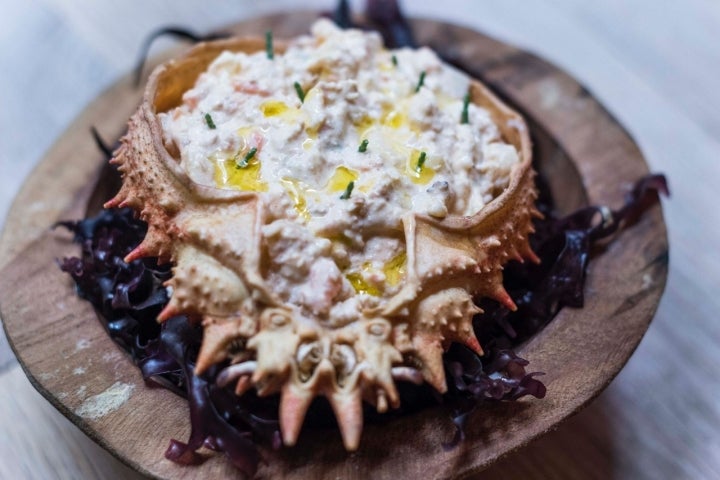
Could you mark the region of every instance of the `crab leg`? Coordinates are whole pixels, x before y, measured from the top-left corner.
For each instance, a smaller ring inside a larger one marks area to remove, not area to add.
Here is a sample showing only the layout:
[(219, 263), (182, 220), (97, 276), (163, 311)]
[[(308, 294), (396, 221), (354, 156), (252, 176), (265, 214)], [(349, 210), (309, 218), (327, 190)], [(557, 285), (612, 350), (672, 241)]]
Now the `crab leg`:
[(255, 371), (257, 367), (257, 361), (247, 361), (245, 362), (229, 366), (221, 371), (217, 378), (216, 383), (221, 387), (225, 386), (237, 379), (244, 376), (251, 376)]

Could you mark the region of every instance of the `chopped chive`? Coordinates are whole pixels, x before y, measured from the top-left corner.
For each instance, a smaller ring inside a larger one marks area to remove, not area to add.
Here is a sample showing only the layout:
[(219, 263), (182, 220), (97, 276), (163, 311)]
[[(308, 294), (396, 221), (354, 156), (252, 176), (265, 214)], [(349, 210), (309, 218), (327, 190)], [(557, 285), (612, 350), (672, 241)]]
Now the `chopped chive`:
[(370, 142), (366, 139), (364, 139), (361, 143), (358, 149), (358, 152), (363, 153), (364, 153), (367, 151), (367, 147), (369, 143)]
[(395, 54), (393, 54), (391, 58), (392, 62), (392, 63), (394, 66), (398, 66), (398, 60)]
[(251, 149), (246, 155), (244, 159), (247, 162), (251, 160), (255, 155), (257, 151), (257, 149), (256, 147), (252, 147)]
[(426, 75), (426, 71), (422, 71), (420, 74), (418, 83), (415, 90), (416, 93), (419, 92), (419, 91), (424, 84), (425, 77)]
[(461, 117), (461, 124), (468, 124), (469, 122), (469, 116), (468, 112), (470, 100), (470, 92), (468, 91), (464, 97), (463, 101), (463, 105)]
[(426, 152), (422, 151), (419, 156), (415, 170), (417, 173), (421, 173), (426, 159)]
[(305, 96), (305, 92), (303, 91), (302, 87), (298, 81), (294, 82), (294, 87), (299, 98), (302, 104), (303, 103), (304, 103)]
[(216, 126), (210, 114), (208, 113), (206, 113), (204, 117), (205, 121), (207, 125), (210, 129), (216, 129)]
[(236, 159), (236, 166), (239, 168), (247, 168), (251, 159), (256, 155), (257, 149), (256, 147), (252, 147), (244, 157), (242, 161), (239, 162), (238, 163)]
[(274, 57), (273, 40), (272, 31), (268, 30), (265, 35), (266, 45), (266, 50), (267, 58), (272, 60)]
[(350, 181), (347, 186), (344, 192), (340, 197), (340, 199), (346, 200), (350, 198), (351, 195), (354, 188), (354, 181)]

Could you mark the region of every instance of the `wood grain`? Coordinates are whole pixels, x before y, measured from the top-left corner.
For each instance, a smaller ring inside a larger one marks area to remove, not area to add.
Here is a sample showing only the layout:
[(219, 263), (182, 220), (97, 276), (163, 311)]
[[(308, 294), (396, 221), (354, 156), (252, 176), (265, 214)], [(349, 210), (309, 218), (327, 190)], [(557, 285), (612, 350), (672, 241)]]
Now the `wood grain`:
[[(81, 216), (98, 170), (97, 155), (90, 152), (87, 127), (100, 120), (107, 131), (119, 131), (138, 97), (123, 81), (98, 100), (68, 131), (27, 183), (9, 217), (2, 241), (0, 291), (2, 315), (18, 356), (36, 387), (73, 421), (105, 447), (141, 471), (164, 478), (187, 478), (232, 472), (222, 459), (213, 458), (199, 469), (183, 469), (161, 458), (167, 439), (187, 437), (184, 402), (168, 392), (145, 388), (137, 374), (95, 321), (90, 307), (70, 295), (69, 283), (47, 260), (73, 251), (65, 236), (47, 233), (46, 226), (59, 217)], [(433, 411), (384, 426), (369, 426), (360, 452), (348, 458), (338, 442), (327, 443), (326, 437), (336, 432), (308, 433), (301, 439), (299, 448), (269, 454), (273, 459), (259, 474), (270, 479), (279, 474), (296, 477), (337, 476), (360, 479), (372, 468), (376, 478), (404, 477), (441, 478), (467, 475), (553, 427), (596, 395), (614, 376), (637, 345), (655, 309), (664, 284), (667, 265), (662, 260), (668, 249), (661, 214), (657, 208), (592, 263), (586, 308), (581, 311), (564, 311), (552, 324), (521, 350), (537, 369), (549, 372), (546, 381), (551, 393), (546, 400), (493, 406), (479, 414), (469, 440), (460, 448), (446, 453), (438, 446), (453, 433), (444, 411)], [(457, 26), (425, 21), (417, 23), (420, 40), (472, 64), (475, 72), (533, 119), (544, 168), (562, 173), (554, 189), (570, 208), (583, 198), (578, 178), (593, 203), (617, 203), (628, 183), (648, 171), (634, 142), (590, 94), (567, 75), (538, 58)], [(261, 33), (269, 26), (280, 35), (305, 31), (308, 18), (281, 16), (243, 26), (243, 31)], [(25, 206), (45, 198), (53, 204), (43, 215), (30, 219)], [(61, 167), (70, 147), (74, 153), (75, 176), (64, 175)], [(95, 418), (87, 405), (99, 403), (110, 411)], [(28, 280), (19, 288), (13, 280), (22, 274)], [(553, 106), (548, 110), (548, 88), (552, 91)], [(575, 185), (571, 190), (563, 190), (563, 185)], [(119, 395), (123, 401), (112, 403)]]

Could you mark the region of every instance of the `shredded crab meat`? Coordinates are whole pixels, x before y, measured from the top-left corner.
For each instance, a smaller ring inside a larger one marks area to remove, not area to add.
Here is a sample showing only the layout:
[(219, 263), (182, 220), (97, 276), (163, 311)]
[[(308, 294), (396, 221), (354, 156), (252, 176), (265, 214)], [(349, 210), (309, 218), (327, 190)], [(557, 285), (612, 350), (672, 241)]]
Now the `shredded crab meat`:
[[(312, 26), (312, 35), (298, 38), (271, 59), (262, 51), (252, 54), (223, 52), (198, 79), (196, 85), (184, 94), (182, 105), (160, 116), (165, 142), (177, 155), (193, 181), (210, 186), (259, 192), (269, 217), (279, 223), (296, 222), (292, 246), (282, 235), (268, 235), (269, 248), (274, 254), (282, 251), (322, 262), (331, 282), (318, 286), (319, 269), (313, 274), (298, 264), (294, 274), (288, 274), (294, 259), (275, 260), (279, 270), (270, 274), (279, 280), (271, 284), (277, 294), (316, 314), (327, 314), (333, 300), (355, 295), (387, 298), (397, 292), (396, 285), (386, 283), (382, 265), (375, 263), (377, 251), (363, 245), (374, 237), (402, 234), (402, 218), (412, 211), (437, 218), (474, 214), (506, 188), (512, 168), (521, 161), (514, 146), (504, 142), (488, 111), (473, 104), (467, 106), (468, 123), (460, 122), (470, 81), (465, 75), (440, 61), (430, 49), (386, 51), (378, 34), (341, 29), (324, 19)], [(386, 245), (387, 261), (402, 254), (405, 244)], [(308, 255), (308, 243), (320, 243), (309, 250), (324, 249), (329, 239), (334, 245), (331, 250)], [(326, 261), (334, 262), (342, 274), (340, 278)], [(352, 193), (341, 199), (352, 181)], [(365, 152), (358, 147), (366, 141)], [(364, 232), (375, 231), (369, 239)]]

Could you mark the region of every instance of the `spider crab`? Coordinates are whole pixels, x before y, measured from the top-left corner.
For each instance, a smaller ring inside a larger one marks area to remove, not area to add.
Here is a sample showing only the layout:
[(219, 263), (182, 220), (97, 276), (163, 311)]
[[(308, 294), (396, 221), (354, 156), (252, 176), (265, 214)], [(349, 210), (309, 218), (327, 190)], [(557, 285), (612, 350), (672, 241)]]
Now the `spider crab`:
[(128, 132), (113, 159), (123, 176), (123, 187), (105, 207), (132, 207), (149, 226), (145, 239), (125, 260), (152, 256), (174, 264), (171, 300), (159, 316), (159, 322), (180, 314), (202, 323), (204, 336), (195, 371), (199, 375), (218, 363), (224, 366), (215, 380), (221, 385), (234, 384), (238, 396), (254, 386), (259, 395), (280, 394), (280, 423), (284, 444), (295, 445), (307, 410), (314, 396), (326, 396), (335, 413), (346, 450), (358, 449), (363, 423), (363, 400), (382, 411), (400, 404), (396, 381), (427, 382), (440, 392), (447, 390), (442, 355), (451, 342), (460, 342), (479, 354), (483, 353), (472, 327), (472, 317), (481, 311), (473, 300), (489, 296), (511, 309), (516, 308), (503, 286), (502, 266), (511, 259), (539, 261), (528, 244), (532, 217), (541, 215), (534, 207), (536, 196), (528, 131), (522, 117), (504, 105), (478, 81), (471, 82), (470, 101), (488, 110), (505, 140), (516, 148), (521, 161), (513, 167), (508, 187), (473, 216), (449, 216), (441, 220), (413, 213), (404, 216), (399, 236), (403, 237), (407, 262), (401, 288), (377, 307), (359, 312), (358, 321), (337, 325), (301, 314), (295, 306), (281, 300), (268, 285), (261, 229), (265, 221), (262, 195), (255, 192), (225, 190), (192, 183), (174, 155), (164, 146), (157, 114), (173, 108), (209, 64), (223, 50), (255, 52), (265, 48), (262, 39), (241, 38), (199, 44), (185, 56), (159, 67), (151, 76), (142, 104), (129, 122)]

